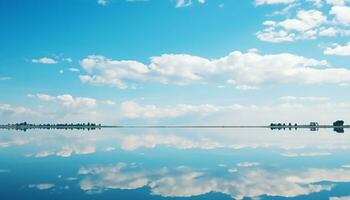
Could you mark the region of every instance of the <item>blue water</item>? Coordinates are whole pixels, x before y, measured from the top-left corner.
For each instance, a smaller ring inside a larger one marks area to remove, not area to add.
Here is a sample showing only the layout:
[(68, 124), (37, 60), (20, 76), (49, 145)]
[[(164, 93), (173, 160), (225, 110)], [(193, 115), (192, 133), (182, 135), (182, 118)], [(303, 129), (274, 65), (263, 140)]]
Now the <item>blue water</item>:
[(312, 132), (307, 130), (275, 131), (264, 129), (106, 129), (93, 131), (30, 130), (26, 132), (0, 130), (0, 199), (8, 200), (21, 199), (136, 199), (204, 199), (333, 199), (350, 199), (350, 133), (336, 133), (331, 130), (323, 130)]

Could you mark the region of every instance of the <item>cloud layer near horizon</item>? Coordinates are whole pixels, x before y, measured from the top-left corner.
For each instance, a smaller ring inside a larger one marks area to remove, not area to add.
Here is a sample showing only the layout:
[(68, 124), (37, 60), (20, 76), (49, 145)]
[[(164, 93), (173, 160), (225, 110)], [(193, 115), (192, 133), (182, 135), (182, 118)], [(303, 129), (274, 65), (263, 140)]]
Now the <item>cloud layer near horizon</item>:
[(147, 82), (155, 82), (165, 84), (169, 84), (186, 85), (194, 83), (200, 84), (215, 83), (227, 83), (235, 85), (236, 89), (255, 88), (270, 84), (341, 84), (350, 83), (350, 70), (345, 68), (337, 68), (331, 67), (327, 61), (314, 59), (287, 53), (273, 54), (269, 54), (265, 55), (252, 51), (245, 53), (238, 51), (233, 51), (229, 55), (215, 59), (209, 59), (201, 57), (184, 54), (165, 54), (158, 56), (151, 57), (149, 65), (133, 60), (117, 60), (109, 59), (103, 56), (91, 55), (83, 59), (80, 63), (86, 74), (80, 76), (80, 80), (84, 83), (96, 85), (105, 85), (122, 89), (130, 87), (136, 87), (141, 84)]

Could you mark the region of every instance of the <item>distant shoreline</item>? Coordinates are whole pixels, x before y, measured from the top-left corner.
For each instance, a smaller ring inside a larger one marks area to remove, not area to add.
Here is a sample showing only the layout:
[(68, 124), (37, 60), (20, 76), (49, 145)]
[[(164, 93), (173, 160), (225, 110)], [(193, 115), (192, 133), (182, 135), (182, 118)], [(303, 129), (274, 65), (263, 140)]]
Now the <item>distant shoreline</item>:
[(124, 129), (128, 128), (132, 129), (147, 128), (170, 128), (168, 129), (175, 128), (259, 128), (280, 129), (335, 129), (333, 128), (345, 129), (350, 128), (350, 125), (337, 126), (331, 125), (314, 125), (316, 126), (308, 125), (288, 125), (274, 126), (266, 125), (268, 126), (258, 125), (68, 125), (34, 125), (30, 124), (28, 125), (0, 125), (0, 129), (15, 129), (19, 130), (36, 129), (78, 129), (83, 129), (92, 130), (106, 128), (117, 128)]

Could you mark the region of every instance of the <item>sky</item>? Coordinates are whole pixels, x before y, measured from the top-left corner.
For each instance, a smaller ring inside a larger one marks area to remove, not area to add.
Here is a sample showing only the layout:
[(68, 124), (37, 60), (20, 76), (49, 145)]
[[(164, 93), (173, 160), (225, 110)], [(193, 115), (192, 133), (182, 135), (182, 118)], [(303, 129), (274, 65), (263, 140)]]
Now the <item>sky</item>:
[(35, 123), (78, 122), (90, 121), (107, 124), (144, 125), (156, 124), (183, 125), (264, 125), (273, 122), (307, 123), (313, 121), (328, 124), (338, 119), (350, 120), (350, 96), (347, 92), (350, 85), (350, 14), (350, 1), (346, 0), (99, 0), (50, 1), (44, 0), (21, 1), (0, 0), (0, 7), (0, 94), (0, 123), (26, 121)]

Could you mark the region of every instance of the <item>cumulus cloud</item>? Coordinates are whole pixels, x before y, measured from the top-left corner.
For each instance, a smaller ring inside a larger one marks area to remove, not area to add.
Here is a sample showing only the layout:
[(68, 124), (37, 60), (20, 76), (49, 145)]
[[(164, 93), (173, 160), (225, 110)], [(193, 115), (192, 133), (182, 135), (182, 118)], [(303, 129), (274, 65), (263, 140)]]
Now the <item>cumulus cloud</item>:
[(299, 10), (295, 18), (286, 19), (282, 21), (267, 21), (263, 22), (263, 25), (268, 26), (263, 30), (256, 33), (256, 34), (259, 39), (263, 41), (274, 42), (288, 42), (303, 39), (315, 39), (319, 31), (319, 27), (323, 24), (327, 22), (327, 17), (323, 15), (323, 13), (317, 10)]
[(63, 106), (74, 109), (83, 108), (88, 108), (86, 109), (92, 108), (96, 106), (96, 100), (92, 98), (86, 97), (78, 97), (74, 98), (73, 96), (68, 94), (63, 94), (65, 95), (60, 95), (55, 98), (63, 105)]
[(347, 44), (343, 46), (338, 44), (333, 44), (333, 46), (332, 47), (328, 47), (324, 50), (324, 54), (329, 55), (347, 56), (350, 56), (350, 42), (347, 43)]
[[(306, 0), (314, 5), (308, 10), (305, 9), (304, 3), (297, 2), (289, 5), (283, 9), (274, 12), (268, 16), (284, 15), (288, 16), (284, 19), (272, 20), (263, 21), (263, 25), (266, 27), (255, 34), (261, 41), (278, 43), (283, 42), (290, 42), (300, 40), (305, 40), (316, 39), (320, 36), (326, 37), (345, 36), (349, 36), (350, 32), (347, 27), (350, 25), (350, 19), (348, 14), (350, 10), (350, 7), (346, 6), (348, 0), (326, 0), (326, 2), (329, 6), (324, 9), (320, 9), (325, 2), (321, 0)], [(293, 8), (299, 8), (294, 12)]]
[(56, 96), (52, 96), (45, 94), (36, 94), (37, 98), (44, 101), (48, 101), (55, 102), (59, 103), (65, 107), (71, 109), (90, 109), (95, 107), (96, 105), (96, 99), (91, 98), (87, 97), (73, 97), (73, 96), (69, 94), (65, 94)]
[(341, 24), (346, 25), (350, 25), (350, 17), (349, 13), (350, 11), (350, 7), (344, 6), (333, 6), (330, 11), (330, 14), (335, 16), (335, 21)]
[(350, 181), (350, 171), (343, 169), (319, 169), (315, 168), (292, 170), (280, 170), (276, 169), (270, 171), (263, 168), (244, 168), (232, 173), (226, 171), (225, 175), (218, 176), (209, 170), (195, 169), (184, 167), (153, 169), (149, 170), (133, 165), (132, 166), (125, 163), (117, 163), (119, 164), (107, 166), (81, 167), (78, 174), (86, 177), (80, 183), (80, 188), (88, 192), (100, 192), (111, 189), (135, 189), (147, 186), (153, 195), (160, 195), (164, 197), (187, 197), (205, 194), (211, 192), (219, 192), (230, 196), (236, 199), (251, 198), (255, 198), (263, 195), (272, 196), (295, 197), (301, 195), (307, 195), (316, 192), (332, 190), (333, 184), (328, 183), (318, 184), (321, 182), (346, 182)]
[(42, 57), (44, 58), (32, 59), (33, 64), (34, 63), (49, 64), (56, 64), (58, 63), (55, 59), (46, 57)]
[(193, 83), (202, 84), (217, 82), (224, 82), (235, 83), (237, 89), (255, 89), (261, 85), (272, 84), (285, 84), (289, 83), (306, 84), (337, 84), (350, 82), (350, 70), (343, 68), (336, 68), (330, 67), (326, 61), (313, 59), (286, 53), (265, 55), (255, 52), (241, 53), (243, 52), (235, 51), (226, 56), (215, 59), (209, 59), (201, 57), (183, 54), (164, 54), (160, 56), (151, 57), (149, 64), (144, 64), (140, 62), (131, 60), (113, 60), (100, 56), (89, 56), (80, 62), (82, 67), (88, 74), (80, 76), (80, 80), (84, 83), (96, 85), (105, 85), (118, 88), (123, 89), (147, 82), (154, 83), (185, 85)]
[(79, 122), (87, 120), (91, 120), (96, 121), (97, 117), (97, 113), (95, 108), (97, 107), (97, 100), (93, 98), (87, 97), (77, 97), (70, 94), (66, 94), (54, 96), (46, 94), (37, 94), (35, 95), (30, 95), (31, 97), (35, 97), (39, 100), (46, 103), (43, 105), (38, 105), (35, 111), (40, 114), (40, 121), (49, 119), (61, 122), (74, 121), (79, 121)]

